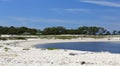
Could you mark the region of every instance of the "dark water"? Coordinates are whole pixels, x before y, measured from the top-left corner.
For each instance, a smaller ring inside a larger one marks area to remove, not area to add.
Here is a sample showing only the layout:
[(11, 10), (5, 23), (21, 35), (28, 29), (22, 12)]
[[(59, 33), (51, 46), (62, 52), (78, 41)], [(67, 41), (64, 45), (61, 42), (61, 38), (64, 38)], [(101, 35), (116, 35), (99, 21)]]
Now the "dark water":
[(48, 44), (40, 45), (36, 45), (37, 48), (54, 48), (65, 49), (78, 50), (86, 51), (99, 52), (103, 51), (104, 52), (118, 53), (120, 53), (120, 42), (72, 42), (68, 43), (56, 43)]

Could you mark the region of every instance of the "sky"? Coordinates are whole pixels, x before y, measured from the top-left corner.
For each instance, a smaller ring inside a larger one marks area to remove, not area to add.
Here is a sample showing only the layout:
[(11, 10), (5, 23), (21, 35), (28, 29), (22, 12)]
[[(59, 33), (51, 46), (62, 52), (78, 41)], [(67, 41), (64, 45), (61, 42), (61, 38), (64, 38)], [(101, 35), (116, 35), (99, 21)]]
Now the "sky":
[(0, 26), (12, 26), (19, 27), (24, 26), (32, 28), (37, 28), (42, 29), (46, 27), (59, 26), (63, 26), (67, 28), (77, 28), (83, 26), (94, 26), (103, 27), (109, 30), (120, 30), (120, 0), (0, 0)]

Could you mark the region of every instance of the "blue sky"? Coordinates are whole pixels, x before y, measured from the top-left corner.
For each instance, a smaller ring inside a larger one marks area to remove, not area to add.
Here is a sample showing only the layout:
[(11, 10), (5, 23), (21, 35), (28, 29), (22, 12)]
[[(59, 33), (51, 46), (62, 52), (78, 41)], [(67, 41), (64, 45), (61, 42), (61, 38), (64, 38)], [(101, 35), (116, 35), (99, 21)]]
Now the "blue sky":
[(38, 28), (42, 29), (46, 27), (57, 26), (63, 26), (67, 28), (76, 28), (82, 26), (98, 26), (107, 28), (109, 30), (120, 30), (120, 1), (118, 0), (0, 0), (0, 25), (3, 26), (14, 26), (18, 27), (21, 26), (25, 26), (34, 28)]

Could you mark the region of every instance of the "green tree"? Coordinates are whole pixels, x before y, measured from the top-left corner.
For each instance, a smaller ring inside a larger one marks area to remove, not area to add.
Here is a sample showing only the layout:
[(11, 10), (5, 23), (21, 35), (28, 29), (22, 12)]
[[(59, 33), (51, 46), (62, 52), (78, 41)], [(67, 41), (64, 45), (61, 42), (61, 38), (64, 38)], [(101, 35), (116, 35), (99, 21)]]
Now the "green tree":
[(60, 26), (56, 27), (50, 27), (46, 28), (43, 30), (43, 34), (54, 35), (65, 34), (66, 33), (66, 29), (63, 27)]
[(110, 35), (112, 34), (108, 31), (104, 34), (106, 35)]
[(84, 27), (80, 27), (78, 28), (79, 34), (91, 35), (95, 35), (100, 32), (101, 27), (100, 29), (100, 27), (92, 26), (91, 27), (83, 26)]
[(120, 35), (120, 31), (118, 31), (118, 35)]
[(8, 34), (16, 34), (16, 28), (14, 26), (10, 26), (12, 27), (9, 27), (8, 32)]
[(114, 35), (117, 35), (117, 31), (115, 30), (114, 29), (112, 34)]

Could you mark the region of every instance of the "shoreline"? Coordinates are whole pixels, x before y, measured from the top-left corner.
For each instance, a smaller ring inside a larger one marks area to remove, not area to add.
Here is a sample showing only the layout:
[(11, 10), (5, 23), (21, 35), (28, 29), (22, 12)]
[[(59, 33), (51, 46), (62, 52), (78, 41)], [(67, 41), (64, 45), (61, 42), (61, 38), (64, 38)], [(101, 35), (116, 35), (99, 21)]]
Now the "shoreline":
[(78, 38), (79, 39), (34, 39), (20, 40), (10, 40), (4, 41), (0, 41), (0, 45), (1, 44), (5, 45), (3, 44), (10, 45), (19, 47), (30, 48), (37, 48), (35, 47), (36, 45), (45, 44), (58, 43), (63, 43), (76, 42), (120, 42), (120, 39), (112, 39), (108, 40), (108, 38), (96, 39), (90, 38), (86, 38), (82, 39)]
[(66, 40), (60, 39), (30, 39), (26, 41), (18, 44), (20, 45), (18, 46), (29, 48), (33, 47), (31, 48), (35, 48), (35, 45), (46, 44), (56, 43), (60, 43), (73, 42), (120, 42), (120, 40), (114, 40), (100, 39), (89, 39), (91, 40), (87, 39), (82, 39), (84, 40), (78, 39), (64, 39)]

